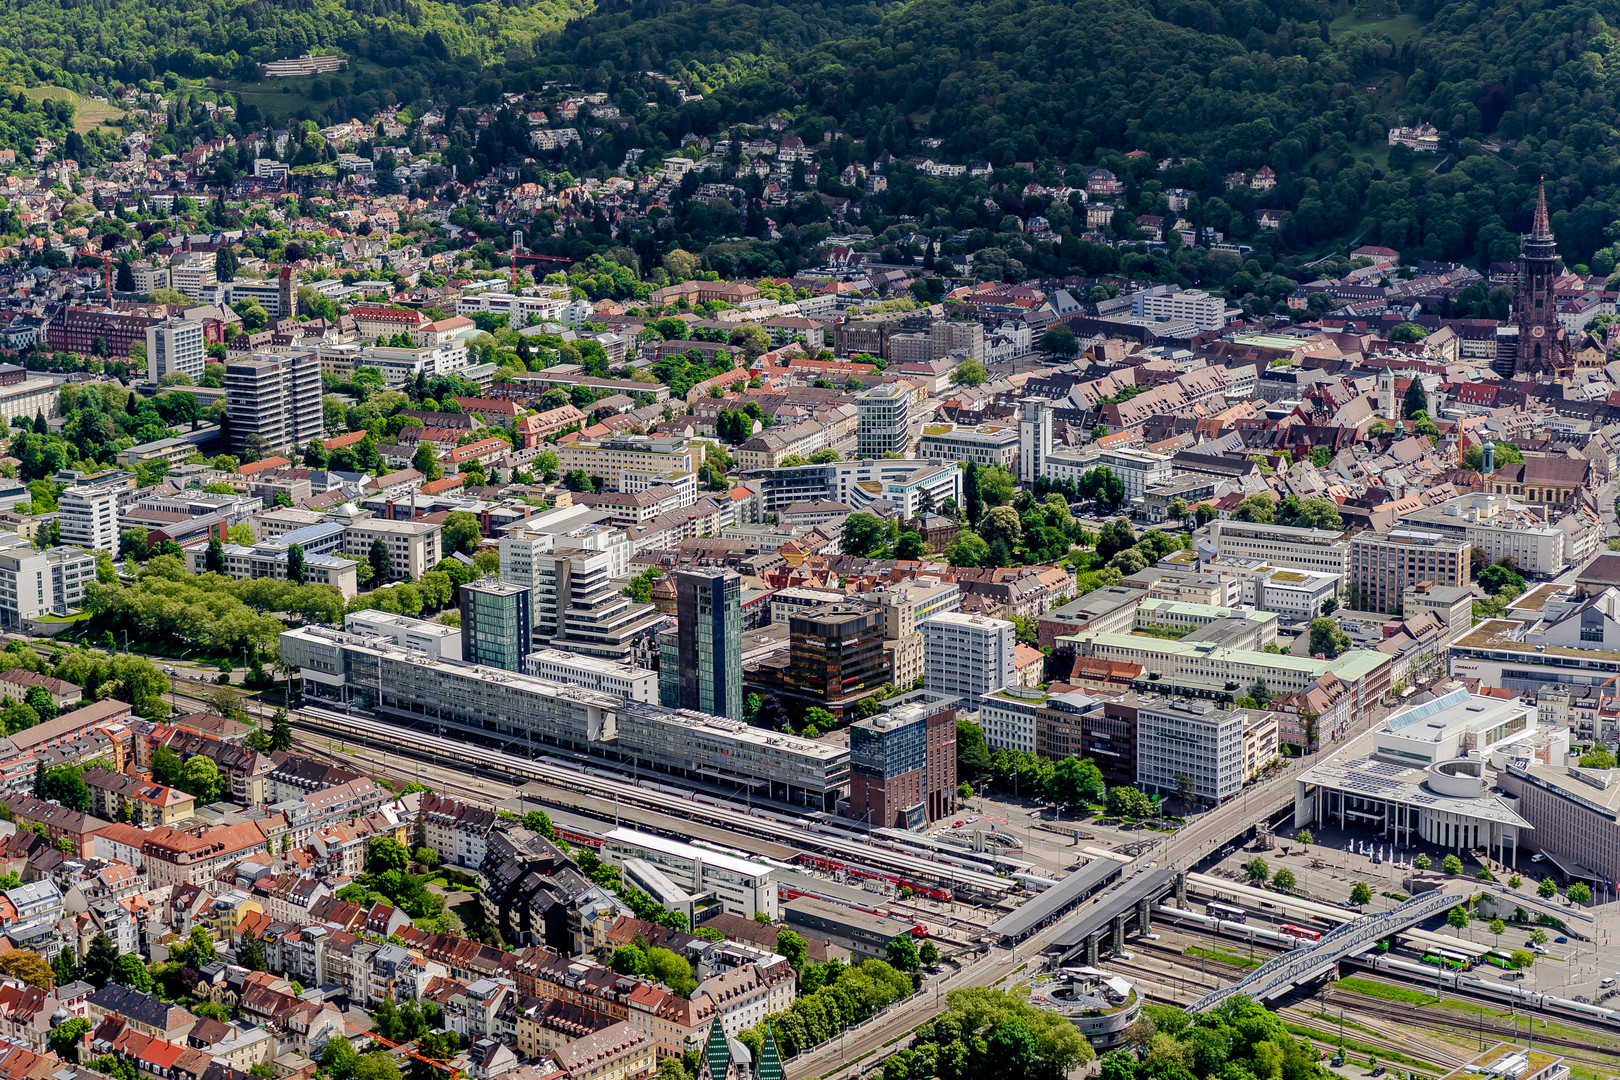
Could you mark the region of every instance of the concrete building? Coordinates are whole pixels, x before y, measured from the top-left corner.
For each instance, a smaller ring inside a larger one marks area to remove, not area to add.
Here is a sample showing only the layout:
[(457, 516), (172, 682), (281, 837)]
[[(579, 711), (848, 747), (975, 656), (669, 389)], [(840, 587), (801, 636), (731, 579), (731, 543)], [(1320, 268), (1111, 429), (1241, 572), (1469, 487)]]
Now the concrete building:
[(782, 906), (787, 927), (807, 937), (826, 939), (848, 950), (855, 960), (884, 959), (890, 941), (909, 932), (914, 924), (844, 905), (831, 903), (811, 897), (798, 897)]
[(1437, 505), (1425, 507), (1402, 515), (1401, 524), (1407, 528), (1436, 534), (1480, 548), (1492, 563), (1510, 558), (1520, 573), (1540, 577), (1550, 577), (1562, 572), (1571, 563), (1570, 536), (1559, 523), (1548, 519), (1545, 507), (1533, 508), (1506, 495), (1475, 493), (1451, 498)]
[(1423, 843), (1462, 853), (1474, 849), (1488, 850), (1489, 857), (1513, 865), (1516, 849), (1535, 835), (1534, 843), (1557, 842), (1533, 828), (1524, 807), (1511, 798), (1496, 789), (1495, 780), (1515, 762), (1526, 762), (1526, 775), (1552, 762), (1560, 773), (1569, 747), (1568, 730), (1550, 731), (1538, 728), (1535, 708), (1515, 699), (1482, 699), (1459, 687), (1391, 715), (1384, 728), (1374, 733), (1373, 754), (1358, 760), (1331, 759), (1296, 778), (1295, 826), (1312, 823), (1373, 832), (1399, 847)]
[(405, 521), (361, 516), (340, 512), (336, 517), (344, 522), (343, 555), (360, 561), (369, 559), (373, 544), (380, 538), (388, 550), (393, 578), (419, 578), (442, 559), (441, 528), (438, 524), (421, 521)]
[(1426, 612), (1434, 614), (1446, 628), (1441, 637), (1448, 642), (1460, 637), (1472, 628), (1473, 595), (1470, 588), (1421, 583), (1407, 588), (1403, 595), (1403, 612), (1408, 619)]
[(460, 586), (462, 659), (469, 663), (499, 668), (510, 671), (522, 671), (531, 646), (530, 590), (522, 585), (486, 578)]
[(1164, 292), (1150, 289), (1137, 292), (1132, 298), (1132, 312), (1134, 317), (1158, 320), (1191, 320), (1200, 331), (1219, 331), (1225, 327), (1226, 302), (1221, 298), (1200, 290), (1187, 290)]
[(435, 620), (422, 619), (370, 609), (347, 613), (344, 619), (344, 631), (351, 634), (380, 636), (404, 646), (422, 651), (437, 659), (460, 659), (462, 630)]
[(64, 544), (82, 547), (92, 551), (106, 551), (116, 555), (118, 551), (118, 510), (120, 493), (126, 486), (121, 482), (108, 484), (78, 484), (68, 487), (58, 498), (60, 538)]
[(225, 385), (232, 453), (240, 453), (248, 436), (258, 434), (278, 451), (300, 446), (323, 433), (323, 388), (319, 358), (313, 354), (257, 354), (226, 363)]
[(1172, 796), (1189, 792), (1203, 804), (1218, 804), (1240, 793), (1245, 776), (1244, 739), (1247, 720), (1244, 712), (1218, 709), (1210, 702), (1178, 698), (1152, 701), (1145, 699), (1138, 704), (1137, 733), (1137, 785), (1140, 790)]
[[(299, 542), (299, 533), (290, 533), (279, 540), (263, 540), (251, 546), (228, 543), (222, 545), (223, 564), (220, 572), (235, 579), (266, 578), (288, 581), (291, 565), (290, 549)], [(303, 575), (305, 583), (328, 585), (338, 589), (346, 601), (358, 594), (358, 564), (356, 560), (318, 551), (306, 551), (303, 557)], [(208, 542), (193, 543), (185, 549), (187, 568), (192, 573), (206, 573)], [(318, 526), (306, 531), (313, 532), (323, 528)]]
[(864, 459), (879, 459), (890, 453), (904, 456), (910, 444), (910, 402), (913, 392), (909, 383), (899, 382), (876, 386), (858, 395), (856, 399), (858, 418), (857, 441), (859, 456)]
[(1020, 483), (1031, 484), (1038, 478), (1045, 475), (1045, 460), (1053, 446), (1053, 412), (1051, 403), (1041, 398), (1027, 398), (1021, 401), (1018, 425), (1019, 439), (1019, 466), (1017, 472)]
[(1469, 542), (1461, 539), (1451, 539), (1432, 532), (1398, 529), (1382, 535), (1367, 530), (1352, 538), (1349, 590), (1350, 606), (1360, 610), (1385, 613), (1398, 611), (1407, 588), (1423, 582), (1450, 587), (1465, 587), (1468, 583), (1470, 571)]
[(638, 859), (656, 866), (661, 872), (693, 894), (709, 893), (716, 897), (724, 913), (751, 919), (758, 913), (776, 922), (780, 914), (774, 870), (770, 865), (708, 848), (703, 848), (626, 828), (614, 828), (604, 836), (600, 852), (602, 860), (617, 867), (626, 859)]
[(1170, 480), (1174, 471), (1169, 457), (1148, 451), (1123, 448), (1099, 451), (1093, 447), (1075, 451), (1052, 451), (1046, 455), (1043, 467), (1045, 476), (1058, 481), (1071, 480), (1077, 483), (1086, 474), (1097, 468), (1106, 467), (1123, 481), (1126, 502), (1142, 499), (1149, 488)]
[(857, 511), (879, 501), (891, 504), (908, 518), (924, 512), (925, 505), (938, 509), (948, 498), (959, 505), (962, 500), (962, 470), (953, 463), (944, 465), (916, 459), (878, 459), (754, 470), (748, 474), (749, 484), (759, 492), (761, 514), (776, 513), (796, 502), (836, 501)]
[(48, 614), (65, 615), (82, 604), (86, 586), (96, 580), (96, 554), (77, 547), (58, 547), (42, 552), (23, 544), (0, 550), (0, 628), (16, 631), (24, 621)]
[(1014, 660), (1017, 627), (1010, 621), (960, 613), (946, 613), (934, 616), (920, 624), (925, 644), (924, 672), (926, 689), (935, 693), (970, 699), (974, 699), (1017, 682)]
[(1350, 566), (1350, 545), (1337, 533), (1324, 530), (1252, 523), (1233, 520), (1216, 520), (1209, 523), (1210, 539), (1223, 556), (1261, 560), (1276, 566), (1335, 575), (1343, 581), (1348, 581)]
[(672, 641), (661, 642), (660, 699), (665, 706), (743, 719), (743, 704), (741, 650), (741, 579), (733, 570), (683, 569), (673, 572), (677, 624)]
[(987, 744), (992, 749), (1006, 749), (1035, 754), (1038, 748), (1038, 711), (1048, 698), (1045, 692), (1035, 687), (1007, 686), (978, 697), (979, 724)]
[(579, 469), (602, 482), (603, 490), (634, 492), (660, 484), (672, 483), (678, 478), (695, 474), (703, 461), (703, 450), (684, 439), (666, 436), (644, 436), (624, 435), (593, 442), (578, 442), (558, 447), (560, 470), (564, 473)]
[(887, 681), (889, 669), (884, 653), (885, 634), (883, 617), (876, 608), (847, 604), (819, 607), (789, 614), (789, 648), (787, 657), (774, 656), (745, 673), (748, 683), (763, 693), (774, 693), (792, 708), (824, 707), (836, 716), (844, 716), (862, 699), (874, 695)]
[(1016, 473), (1019, 459), (1019, 428), (1013, 425), (1001, 423), (986, 423), (973, 426), (939, 423), (925, 425), (918, 443), (917, 455), (930, 462), (949, 463), (972, 461), (982, 466), (1000, 466)]
[(166, 376), (172, 373), (184, 374), (195, 382), (201, 379), (207, 358), (203, 322), (172, 317), (164, 322), (151, 325), (146, 328), (147, 358), (147, 379), (153, 383), (159, 383)]
[(920, 829), (956, 811), (956, 700), (924, 693), (890, 705), (888, 710), (854, 724), (850, 730), (850, 792), (848, 816), (874, 827)]
[(618, 552), (562, 548), (529, 557), (532, 580), (526, 583), (532, 592), (532, 632), (534, 643), (616, 661), (651, 661), (657, 647), (656, 634), (666, 620), (653, 605), (631, 602), (616, 584), (612, 568), (620, 557)]
[(552, 648), (540, 648), (524, 658), (524, 669), (528, 675), (549, 681), (573, 685), (638, 702), (652, 702), (657, 699), (660, 673), (628, 663), (603, 659)]

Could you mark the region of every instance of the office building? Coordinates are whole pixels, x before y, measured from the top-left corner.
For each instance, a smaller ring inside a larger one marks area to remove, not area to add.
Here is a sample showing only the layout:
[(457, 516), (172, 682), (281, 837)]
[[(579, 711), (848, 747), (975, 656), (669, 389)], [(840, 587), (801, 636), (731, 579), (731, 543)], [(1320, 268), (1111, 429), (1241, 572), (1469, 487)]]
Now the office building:
[(256, 354), (226, 363), (225, 386), (232, 453), (240, 453), (248, 436), (257, 433), (278, 451), (301, 446), (323, 433), (323, 387), (319, 358), (313, 354)]
[(920, 625), (925, 644), (924, 676), (926, 689), (935, 693), (973, 699), (1017, 683), (1014, 661), (1017, 627), (1010, 621), (960, 613), (945, 613), (929, 618)]
[(1427, 611), (1434, 614), (1443, 625), (1442, 640), (1448, 642), (1458, 639), (1472, 628), (1473, 595), (1469, 588), (1420, 583), (1406, 589), (1403, 595), (1403, 613), (1409, 619)]
[(1132, 297), (1132, 316), (1160, 321), (1173, 320), (1191, 320), (1200, 331), (1219, 331), (1225, 327), (1226, 302), (1222, 298), (1200, 290), (1187, 290), (1166, 292), (1151, 289), (1138, 292)]
[(750, 791), (754, 797), (825, 812), (834, 812), (849, 786), (850, 756), (847, 747), (752, 726), (739, 720), (648, 704), (624, 703), (616, 716), (617, 751), (623, 759), (636, 761), (639, 770), (665, 773), (685, 779)]
[(25, 620), (48, 614), (65, 615), (82, 604), (86, 586), (96, 580), (96, 554), (77, 547), (58, 547), (40, 553), (24, 543), (0, 551), (0, 629), (17, 630)]
[(1462, 539), (1448, 538), (1437, 533), (1398, 529), (1383, 535), (1368, 531), (1357, 534), (1351, 541), (1351, 563), (1348, 595), (1350, 607), (1371, 612), (1390, 613), (1399, 612), (1406, 589), (1423, 582), (1450, 587), (1465, 587), (1468, 583), (1470, 571), (1469, 541)]
[(362, 516), (347, 511), (352, 509), (352, 504), (346, 509), (341, 509), (331, 516), (344, 524), (342, 553), (350, 559), (368, 560), (375, 542), (380, 538), (389, 552), (391, 576), (396, 579), (418, 578), (438, 564), (442, 557), (440, 525), (422, 521), (406, 521)]
[[(290, 548), (299, 543), (300, 535), (317, 534), (322, 527), (318, 526), (275, 540), (262, 540), (250, 546), (227, 543), (222, 545), (223, 564), (220, 572), (234, 579), (263, 578), (288, 581), (291, 567)], [(358, 562), (349, 558), (307, 549), (303, 553), (303, 583), (328, 585), (339, 590), (346, 601), (358, 593)], [(207, 572), (208, 541), (199, 541), (185, 548), (187, 568), (192, 573)]]
[(1348, 687), (1353, 699), (1350, 708), (1352, 723), (1381, 715), (1381, 703), (1391, 687), (1390, 657), (1376, 650), (1353, 649), (1332, 660), (1230, 647), (1218, 642), (1158, 639), (1134, 634), (1087, 631), (1078, 634), (1057, 636), (1055, 645), (1074, 647), (1079, 656), (1141, 665), (1143, 672), (1135, 681), (1149, 690), (1229, 704), (1246, 695), (1257, 679), (1263, 679), (1272, 694), (1309, 691), (1323, 675), (1332, 673)]
[[(1491, 563), (1509, 559), (1521, 575), (1551, 577), (1566, 569), (1576, 554), (1577, 543), (1564, 526), (1564, 511), (1558, 510), (1547, 516), (1546, 506), (1533, 507), (1506, 495), (1477, 493), (1458, 496), (1402, 515), (1402, 527), (1462, 540), (1482, 550)], [(1578, 518), (1568, 524), (1577, 532), (1589, 527)]]
[(665, 706), (742, 719), (741, 614), (741, 578), (732, 570), (691, 569), (674, 572), (677, 627), (673, 657), (661, 657), (660, 700)]
[(456, 659), (461, 657), (461, 629), (434, 620), (420, 619), (370, 608), (346, 614), (344, 621), (345, 632), (359, 636), (372, 635), (386, 638), (398, 644), (419, 650), (437, 659)]
[(651, 703), (658, 697), (660, 673), (628, 663), (608, 660), (550, 648), (542, 648), (532, 652), (525, 658), (524, 667), (526, 673), (540, 679), (573, 685), (637, 702)]
[(1005, 749), (1034, 754), (1038, 748), (1038, 711), (1048, 698), (1045, 692), (1036, 687), (1007, 686), (987, 693), (978, 698), (979, 725), (987, 744), (992, 750)]
[(1064, 450), (1047, 452), (1043, 464), (1043, 475), (1052, 480), (1079, 482), (1082, 477), (1097, 468), (1106, 467), (1122, 481), (1126, 502), (1142, 499), (1149, 488), (1171, 480), (1173, 468), (1169, 457), (1144, 450), (1123, 448), (1100, 451), (1093, 446), (1075, 451)]
[(120, 494), (126, 485), (102, 484), (77, 484), (64, 490), (58, 499), (60, 538), (63, 544), (82, 547), (92, 551), (105, 551), (116, 554), (118, 550), (118, 510)]
[(666, 619), (653, 605), (631, 602), (614, 583), (615, 554), (610, 551), (587, 551), (569, 548), (530, 556), (532, 581), (523, 584), (532, 592), (532, 634), (535, 643), (609, 660), (650, 664), (657, 647), (656, 635)]
[(850, 728), (850, 779), (849, 818), (877, 827), (920, 829), (956, 811), (956, 699), (921, 692), (892, 702), (888, 710), (856, 723)]
[(163, 322), (146, 327), (146, 340), (148, 357), (147, 377), (150, 382), (160, 383), (163, 378), (174, 373), (184, 374), (194, 382), (201, 379), (207, 358), (203, 322), (173, 317)]
[(1242, 711), (1223, 710), (1206, 701), (1178, 698), (1139, 702), (1137, 722), (1137, 787), (1145, 792), (1171, 796), (1190, 792), (1200, 803), (1218, 804), (1241, 792), (1244, 776), (1244, 740), (1246, 717)]
[(917, 448), (918, 457), (937, 463), (975, 462), (981, 466), (1000, 466), (1016, 472), (1019, 458), (1019, 429), (1011, 424), (993, 422), (972, 426), (943, 423), (928, 424), (924, 427)]
[(1209, 523), (1210, 539), (1222, 556), (1262, 560), (1275, 566), (1336, 575), (1342, 580), (1348, 580), (1350, 565), (1350, 545), (1339, 533), (1317, 529), (1253, 523), (1234, 520), (1216, 520)]
[(558, 446), (559, 466), (563, 473), (579, 470), (601, 482), (598, 489), (634, 493), (659, 484), (672, 483), (678, 478), (696, 473), (703, 460), (703, 450), (679, 437), (623, 435), (592, 442), (577, 442)]
[(1018, 429), (1019, 481), (1024, 484), (1033, 484), (1036, 479), (1045, 475), (1045, 460), (1053, 446), (1053, 414), (1051, 403), (1042, 398), (1026, 398), (1020, 402)]
[(653, 865), (676, 884), (694, 895), (712, 894), (726, 914), (752, 919), (757, 913), (774, 922), (779, 917), (778, 892), (774, 869), (770, 865), (731, 854), (625, 828), (614, 828), (604, 836), (600, 852), (602, 860), (613, 866), (622, 866), (627, 859), (636, 859)]
[(469, 663), (501, 668), (510, 671), (524, 671), (524, 659), (530, 651), (530, 592), (526, 587), (486, 577), (460, 587), (462, 659)]
[(796, 502), (836, 501), (856, 511), (879, 501), (896, 506), (908, 519), (928, 510), (942, 507), (948, 498), (959, 505), (962, 500), (962, 471), (955, 463), (941, 464), (914, 459), (879, 459), (751, 470), (747, 475), (750, 485), (759, 493), (760, 513), (776, 513)]
[(789, 614), (789, 651), (785, 659), (778, 653), (745, 674), (750, 687), (761, 693), (773, 693), (791, 707), (804, 709), (817, 705), (840, 717), (848, 714), (859, 700), (873, 695), (889, 681), (884, 649), (885, 637), (883, 617), (878, 608), (859, 605), (831, 605)]
[(856, 401), (858, 418), (857, 443), (859, 456), (863, 459), (881, 458), (890, 453), (905, 456), (910, 441), (909, 408), (913, 390), (909, 383), (897, 382), (874, 387), (858, 395)]

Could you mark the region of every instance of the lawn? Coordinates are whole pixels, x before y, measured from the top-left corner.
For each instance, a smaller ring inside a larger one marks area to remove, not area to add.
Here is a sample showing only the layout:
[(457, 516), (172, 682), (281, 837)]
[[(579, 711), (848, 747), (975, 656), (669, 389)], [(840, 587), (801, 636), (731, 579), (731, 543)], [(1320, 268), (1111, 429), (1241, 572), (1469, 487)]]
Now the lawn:
[(244, 102), (250, 102), (268, 117), (278, 117), (300, 112), (316, 113), (327, 104), (329, 97), (318, 100), (309, 95), (313, 83), (318, 79), (330, 86), (334, 78), (350, 83), (358, 72), (381, 74), (384, 70), (372, 62), (351, 60), (348, 66), (338, 73), (287, 78), (273, 78), (248, 81), (212, 79), (208, 81), (209, 88), (219, 91), (228, 91)]
[(124, 114), (122, 110), (110, 104), (96, 101), (67, 88), (47, 85), (20, 89), (29, 100), (41, 101), (47, 99), (63, 99), (73, 102), (75, 109), (74, 128), (82, 135), (106, 120), (118, 121)]
[(1243, 968), (1259, 967), (1262, 961), (1236, 954), (1203, 948), (1198, 946), (1191, 946), (1184, 950), (1185, 955)]
[(1354, 33), (1368, 33), (1388, 37), (1398, 49), (1414, 33), (1422, 28), (1422, 23), (1413, 14), (1407, 13), (1392, 19), (1368, 19), (1347, 15), (1336, 18), (1330, 24), (1330, 32), (1335, 36)]

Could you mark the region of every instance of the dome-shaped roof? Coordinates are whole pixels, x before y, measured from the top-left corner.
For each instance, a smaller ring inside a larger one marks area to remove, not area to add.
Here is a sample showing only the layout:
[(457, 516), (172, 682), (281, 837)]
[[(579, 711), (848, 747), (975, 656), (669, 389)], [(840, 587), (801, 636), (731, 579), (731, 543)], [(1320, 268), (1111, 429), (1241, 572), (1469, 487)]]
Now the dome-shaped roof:
[(69, 1021), (72, 1017), (68, 1010), (64, 1007), (60, 1007), (52, 1013), (49, 1019), (50, 1027), (55, 1028)]
[(357, 505), (351, 501), (346, 502), (335, 509), (332, 514), (347, 517), (357, 517), (361, 516), (363, 512)]

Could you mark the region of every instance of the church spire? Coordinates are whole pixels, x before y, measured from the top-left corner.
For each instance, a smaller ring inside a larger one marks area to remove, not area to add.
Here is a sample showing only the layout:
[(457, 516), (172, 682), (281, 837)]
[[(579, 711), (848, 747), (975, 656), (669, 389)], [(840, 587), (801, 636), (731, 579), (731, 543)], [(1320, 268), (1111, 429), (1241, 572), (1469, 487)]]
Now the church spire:
[(720, 1015), (717, 1010), (700, 1057), (699, 1077), (707, 1077), (711, 1080), (726, 1080), (730, 1064), (730, 1049), (727, 1037), (722, 1024)]
[(1551, 239), (1552, 237), (1545, 193), (1545, 183), (1543, 179), (1539, 186), (1537, 204), (1532, 225), (1531, 236), (1537, 239)]

